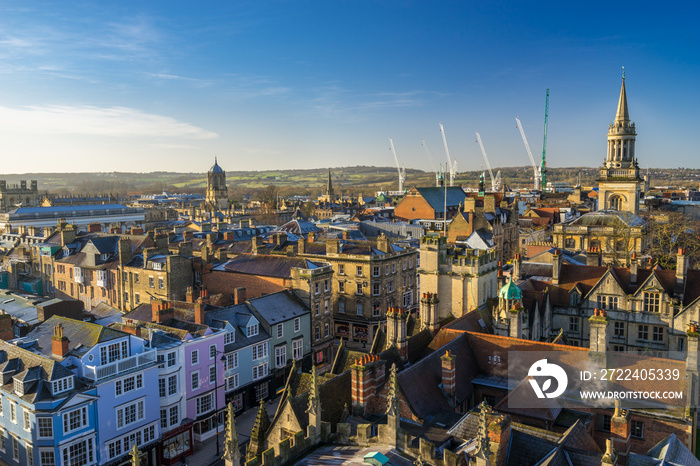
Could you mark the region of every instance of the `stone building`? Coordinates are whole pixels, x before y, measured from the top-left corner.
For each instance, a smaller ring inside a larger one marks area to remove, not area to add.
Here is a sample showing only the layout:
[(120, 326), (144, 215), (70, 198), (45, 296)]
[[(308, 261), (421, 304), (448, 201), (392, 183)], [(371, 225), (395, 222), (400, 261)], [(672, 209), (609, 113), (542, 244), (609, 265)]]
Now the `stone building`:
[[(523, 292), (523, 307), (529, 310), (537, 305), (543, 315), (543, 323), (550, 322), (549, 331), (544, 326), (539, 339), (549, 341), (560, 335), (571, 345), (588, 347), (591, 343), (591, 330), (588, 320), (597, 308), (606, 311), (610, 327), (608, 349), (614, 352), (643, 352), (647, 354), (670, 352), (682, 355), (688, 351), (686, 331), (689, 325), (700, 320), (700, 271), (688, 269), (688, 258), (685, 251), (678, 250), (676, 271), (642, 267), (634, 256), (629, 267), (601, 267), (599, 253), (592, 251), (587, 254), (589, 260), (588, 265), (576, 265), (564, 263), (562, 255), (558, 250), (555, 254), (551, 281), (544, 281), (542, 277), (528, 279), (520, 283), (519, 287)], [(513, 273), (517, 282), (519, 273), (516, 268)], [(525, 337), (535, 339), (533, 334)]]
[(120, 238), (118, 245), (118, 281), (121, 298), (119, 302), (121, 310), (128, 311), (138, 307), (140, 303), (148, 303), (155, 298), (167, 301), (182, 301), (186, 299), (186, 292), (188, 288), (193, 286), (194, 278), (193, 260), (191, 248), (191, 243), (183, 243), (177, 255), (169, 252), (168, 245), (168, 234), (159, 233), (154, 235), (153, 246), (149, 247), (142, 246), (139, 253), (133, 250), (131, 240), (127, 238)]
[(224, 211), (228, 210), (229, 206), (228, 191), (226, 183), (226, 175), (223, 169), (218, 164), (218, 162), (215, 157), (215, 164), (212, 166), (207, 175), (206, 202), (205, 200), (207, 211)]
[(375, 241), (356, 241), (340, 239), (329, 239), (324, 242), (317, 242), (313, 234), (306, 239), (300, 238), (297, 243), (297, 256), (309, 259), (315, 258), (330, 263), (334, 272), (332, 288), (333, 296), (332, 304), (335, 336), (347, 339), (350, 343), (363, 344), (371, 343), (377, 330), (386, 320), (386, 314), (391, 307), (403, 307), (413, 311), (417, 310), (418, 283), (416, 274), (419, 259), (417, 250), (409, 247), (401, 247), (389, 241), (383, 234)]
[(5, 180), (0, 180), (0, 212), (8, 212), (18, 207), (35, 207), (40, 206), (42, 198), (38, 191), (38, 184), (37, 180), (31, 180), (29, 188), (26, 180), (21, 180), (19, 185), (8, 185)]
[(421, 238), (419, 275), (421, 293), (430, 293), (433, 298), (437, 298), (437, 309), (430, 321), (423, 315), (426, 304), (421, 299), (421, 322), (433, 330), (437, 331), (437, 322), (451, 315), (458, 318), (471, 311), (485, 306), (488, 298), (495, 297), (497, 292), (497, 277), (498, 255), (496, 249), (474, 249), (447, 244), (446, 238), (435, 235), (427, 235)]
[(502, 201), (498, 206), (496, 202), (496, 196), (489, 194), (479, 198), (469, 197), (464, 199), (462, 209), (454, 217), (447, 229), (448, 243), (459, 242), (464, 242), (475, 248), (484, 247), (480, 244), (489, 247), (495, 247), (498, 254), (498, 260), (503, 262), (511, 260), (519, 251), (519, 230), (517, 208), (509, 208), (507, 201)]
[(598, 212), (588, 213), (571, 222), (555, 225), (553, 231), (553, 240), (558, 247), (585, 251), (589, 248), (600, 248), (605, 263), (628, 265), (628, 257), (634, 252), (640, 253), (645, 247), (645, 222), (638, 217), (640, 199), (645, 186), (645, 180), (640, 176), (638, 162), (635, 157), (636, 141), (636, 126), (630, 120), (624, 76), (614, 123), (610, 124), (607, 139), (607, 155), (599, 174)]

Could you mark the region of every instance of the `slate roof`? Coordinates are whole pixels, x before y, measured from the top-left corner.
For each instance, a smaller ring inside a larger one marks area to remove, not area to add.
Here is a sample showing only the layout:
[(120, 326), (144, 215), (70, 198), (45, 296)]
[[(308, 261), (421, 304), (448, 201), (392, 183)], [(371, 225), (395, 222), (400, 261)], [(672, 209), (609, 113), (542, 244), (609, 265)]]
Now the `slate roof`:
[(649, 450), (646, 455), (631, 453), (627, 463), (628, 466), (700, 466), (700, 462), (684, 444), (679, 440), (675, 434), (671, 434)]
[(646, 222), (641, 217), (637, 216), (630, 212), (609, 210), (602, 210), (588, 213), (587, 213), (568, 223), (570, 225), (590, 227), (642, 227)]
[(261, 254), (255, 255), (242, 254), (214, 268), (214, 270), (262, 276), (282, 278), (291, 278), (291, 268), (313, 269), (325, 265), (316, 263), (303, 258)]
[(126, 209), (130, 211), (134, 211), (136, 210), (121, 204), (102, 204), (92, 205), (88, 205), (72, 205), (62, 206), (40, 207), (20, 207), (10, 211), (8, 213), (25, 214), (43, 214), (57, 212), (70, 212), (75, 211), (77, 212), (94, 210), (95, 211), (101, 211), (122, 209)]
[(417, 187), (416, 189), (420, 194), (430, 205), (434, 209), (436, 213), (440, 212), (444, 212), (445, 198), (448, 207), (454, 207), (459, 205), (467, 196), (463, 189), (460, 187)]
[(299, 299), (293, 291), (287, 290), (283, 290), (278, 292), (269, 294), (258, 298), (251, 299), (247, 301), (248, 305), (255, 311), (270, 325), (287, 321), (311, 312), (308, 306)]
[(121, 331), (102, 326), (97, 324), (85, 322), (59, 316), (52, 316), (29, 333), (25, 339), (36, 339), (36, 349), (42, 354), (48, 357), (59, 358), (52, 355), (52, 338), (54, 331), (54, 327), (60, 324), (63, 326), (63, 335), (69, 339), (69, 352), (74, 351), (79, 347), (80, 353), (91, 348), (96, 344), (129, 335)]

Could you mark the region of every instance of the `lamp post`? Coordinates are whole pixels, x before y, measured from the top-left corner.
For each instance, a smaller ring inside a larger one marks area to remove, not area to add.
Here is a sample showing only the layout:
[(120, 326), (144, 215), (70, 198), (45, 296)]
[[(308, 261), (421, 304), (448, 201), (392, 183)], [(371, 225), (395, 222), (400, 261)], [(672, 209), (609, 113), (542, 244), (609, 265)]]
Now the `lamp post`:
[[(216, 456), (218, 457), (220, 454), (220, 444), (218, 428), (219, 428), (219, 423), (218, 400), (218, 391), (219, 387), (218, 378), (218, 369), (216, 361), (215, 364), (215, 420), (215, 425), (216, 447)], [(216, 355), (220, 354), (222, 355), (220, 359), (225, 364), (226, 358), (224, 352), (216, 350)]]

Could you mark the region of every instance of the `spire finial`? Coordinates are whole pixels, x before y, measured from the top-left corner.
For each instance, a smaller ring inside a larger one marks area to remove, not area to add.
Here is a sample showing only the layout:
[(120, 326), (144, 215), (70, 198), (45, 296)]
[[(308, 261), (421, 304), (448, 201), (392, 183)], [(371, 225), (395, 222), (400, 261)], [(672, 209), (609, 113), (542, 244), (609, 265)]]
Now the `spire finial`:
[(625, 77), (625, 68), (626, 67), (622, 66), (622, 78), (624, 81)]

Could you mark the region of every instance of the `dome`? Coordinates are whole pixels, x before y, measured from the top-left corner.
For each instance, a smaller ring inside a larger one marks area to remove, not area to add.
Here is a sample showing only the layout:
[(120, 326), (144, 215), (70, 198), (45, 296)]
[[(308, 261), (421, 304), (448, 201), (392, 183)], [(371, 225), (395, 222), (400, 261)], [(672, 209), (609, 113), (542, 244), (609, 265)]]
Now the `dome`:
[(522, 292), (518, 286), (514, 283), (511, 277), (507, 283), (501, 288), (498, 294), (499, 298), (503, 298), (509, 300), (518, 300), (522, 299)]
[(215, 164), (211, 167), (212, 168), (208, 171), (213, 174), (217, 174), (224, 173), (223, 169), (219, 166), (217, 161), (215, 157)]

